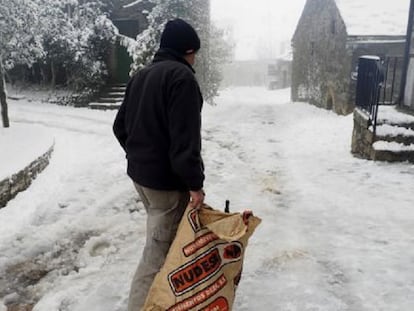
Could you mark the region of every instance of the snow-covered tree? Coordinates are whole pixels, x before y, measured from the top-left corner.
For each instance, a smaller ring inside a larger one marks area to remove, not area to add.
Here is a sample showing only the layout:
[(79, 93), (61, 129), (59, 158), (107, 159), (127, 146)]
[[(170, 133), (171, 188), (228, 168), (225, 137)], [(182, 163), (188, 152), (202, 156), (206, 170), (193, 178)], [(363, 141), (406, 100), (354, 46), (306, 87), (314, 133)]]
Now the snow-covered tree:
[[(200, 63), (196, 64), (196, 70), (201, 72), (201, 74), (198, 79), (203, 93), (203, 95), (207, 102), (212, 103), (214, 98), (218, 95), (218, 91), (223, 77), (222, 70), (224, 64), (230, 60), (235, 46), (226, 39), (223, 29), (218, 28), (213, 24), (211, 24), (208, 44), (207, 49), (201, 51)], [(199, 65), (201, 66), (200, 71), (197, 67)]]
[(158, 48), (161, 34), (166, 22), (172, 19), (181, 18), (191, 23), (199, 34), (201, 41), (202, 47), (198, 55), (195, 68), (197, 75), (205, 100), (211, 102), (217, 94), (219, 85), (221, 80), (220, 67), (227, 59), (231, 51), (231, 47), (225, 43), (222, 33), (210, 25), (209, 0), (147, 0), (154, 5), (152, 9), (147, 16), (149, 26), (137, 36), (137, 42), (135, 50), (132, 54), (133, 60), (133, 65), (132, 72), (134, 72), (151, 62), (153, 56)]
[[(104, 58), (110, 43), (114, 37), (116, 30), (112, 23), (103, 13), (102, 8), (103, 4), (99, 1), (63, 0), (35, 0), (44, 2), (44, 8), (42, 12), (44, 22), (43, 37), (43, 42), (46, 53), (44, 71), (50, 74), (50, 80), (53, 87), (55, 86), (58, 71), (63, 72), (66, 84), (78, 89), (88, 86), (101, 83), (106, 71)], [(44, 76), (48, 75), (44, 72)]]
[(72, 34), (74, 28), (71, 23), (70, 18), (72, 3), (67, 1), (53, 0), (38, 0), (42, 3), (43, 9), (41, 12), (41, 16), (44, 21), (42, 32), (43, 32), (43, 44), (46, 51), (46, 55), (43, 62), (46, 66), (42, 66), (42, 75), (44, 80), (49, 80), (49, 71), (50, 73), (50, 80), (52, 88), (54, 88), (56, 84), (56, 79), (58, 68), (69, 59), (73, 57), (73, 52), (75, 44)]
[(116, 29), (111, 22), (103, 13), (101, 9), (101, 3), (97, 1), (92, 1), (77, 5), (75, 8), (74, 15), (70, 23), (74, 29), (71, 34), (74, 42), (73, 57), (70, 63), (65, 65), (68, 73), (68, 84), (79, 90), (86, 87), (92, 87), (96, 88), (104, 83), (104, 78), (107, 74), (105, 59), (107, 53), (111, 42), (113, 43)]
[(13, 69), (17, 64), (30, 67), (35, 63), (40, 63), (44, 79), (48, 80), (48, 72), (50, 72), (50, 81), (54, 87), (58, 73), (65, 78), (65, 82), (76, 89), (93, 88), (102, 83), (106, 72), (104, 59), (110, 43), (115, 35), (116, 29), (111, 22), (102, 11), (102, 5), (101, 1), (81, 0), (0, 0), (0, 97), (3, 126), (8, 127), (9, 123), (7, 111), (7, 99), (4, 80), (6, 71)]
[(41, 38), (39, 12), (39, 7), (37, 3), (31, 0), (0, 0), (0, 92), (0, 96), (2, 116), (2, 122), (4, 127), (9, 127), (9, 122), (7, 104), (6, 87), (4, 82), (6, 70), (12, 69), (15, 65), (20, 64), (31, 66), (37, 60), (44, 56), (44, 52), (41, 42)]
[(193, 0), (147, 0), (154, 5), (152, 9), (147, 15), (148, 27), (137, 36), (137, 45), (133, 55), (133, 72), (145, 66), (150, 63), (158, 47), (162, 31), (167, 21), (179, 17), (185, 20), (190, 21), (188, 17)]

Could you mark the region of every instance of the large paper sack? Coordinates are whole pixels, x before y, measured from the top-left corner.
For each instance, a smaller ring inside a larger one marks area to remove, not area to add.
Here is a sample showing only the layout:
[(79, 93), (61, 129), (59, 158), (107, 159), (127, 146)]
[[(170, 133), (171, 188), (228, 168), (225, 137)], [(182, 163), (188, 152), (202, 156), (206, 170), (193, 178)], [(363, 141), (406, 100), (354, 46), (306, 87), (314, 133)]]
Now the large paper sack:
[(143, 309), (145, 311), (183, 311), (187, 310), (200, 311), (226, 311), (231, 310), (234, 300), (236, 289), (241, 277), (244, 255), (248, 240), (262, 220), (248, 212), (227, 214), (210, 208), (205, 204), (198, 212), (188, 206), (179, 226), (176, 237), (169, 251), (164, 265), (155, 278)]

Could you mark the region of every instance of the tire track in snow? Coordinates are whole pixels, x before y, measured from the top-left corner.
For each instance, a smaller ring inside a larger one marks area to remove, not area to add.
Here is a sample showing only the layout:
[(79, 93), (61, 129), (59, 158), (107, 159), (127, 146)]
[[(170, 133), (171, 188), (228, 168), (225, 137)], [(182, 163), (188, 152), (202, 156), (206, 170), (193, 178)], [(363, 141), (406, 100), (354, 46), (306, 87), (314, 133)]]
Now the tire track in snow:
[(76, 133), (89, 134), (97, 135), (102, 136), (107, 136), (107, 133), (101, 131), (91, 130), (85, 130), (69, 126), (70, 125), (64, 125), (56, 123), (52, 123), (49, 121), (43, 120), (45, 121), (39, 120), (32, 120), (21, 118), (11, 118), (11, 122), (27, 124), (36, 124), (44, 126), (50, 128), (52, 128), (64, 130)]
[[(62, 117), (74, 119), (78, 121), (80, 120), (97, 123), (99, 124), (104, 123), (111, 125), (113, 120), (105, 120), (108, 116), (105, 114), (112, 114), (112, 112), (107, 111), (101, 111), (93, 110), (85, 108), (76, 108), (68, 106), (58, 106), (50, 104), (37, 104), (40, 106), (33, 108), (28, 106), (20, 105), (17, 107), (13, 107), (11, 110), (17, 114), (26, 113), (30, 115), (36, 114), (42, 116), (45, 114), (55, 116), (59, 118), (63, 118)], [(83, 113), (91, 114), (90, 118), (79, 113)], [(68, 109), (76, 109), (78, 113), (74, 113)], [(95, 113), (100, 113), (99, 118)], [(95, 114), (92, 117), (92, 113)], [(60, 112), (55, 112), (58, 110)], [(115, 117), (115, 115), (112, 116)]]
[[(318, 226), (318, 218), (310, 216), (309, 212), (304, 213), (301, 202), (306, 199), (298, 188), (292, 187), (291, 181), (292, 167), (295, 163), (288, 160), (285, 148), (286, 143), (292, 144), (290, 131), (300, 123), (314, 117), (303, 112), (301, 107), (291, 103), (280, 105), (262, 105), (235, 107), (230, 106), (218, 114), (227, 116), (226, 121), (219, 121), (209, 128), (207, 139), (226, 149), (246, 165), (243, 169), (251, 172), (246, 184), (246, 190), (254, 195), (253, 187), (256, 191), (256, 196), (260, 195), (251, 184), (261, 182), (251, 177), (261, 175), (266, 185), (266, 178), (270, 178), (270, 189), (277, 189), (278, 193), (261, 192), (261, 201), (263, 206), (257, 209), (257, 214), (265, 219), (257, 234), (257, 240), (249, 246), (244, 277), (248, 280), (242, 282), (237, 296), (237, 310), (269, 310), (269, 304), (274, 306), (272, 310), (289, 310), (296, 306), (298, 310), (309, 310), (304, 300), (319, 310), (349, 310), (361, 307), (361, 301), (350, 285), (350, 276), (341, 264), (323, 253), (315, 252), (312, 237), (309, 231)], [(259, 259), (252, 260), (249, 254), (253, 253), (262, 254), (265, 248), (268, 254)], [(255, 295), (255, 302), (242, 298)], [(267, 294), (274, 288), (279, 289), (270, 296)], [(214, 137), (218, 133), (229, 133), (220, 137)], [(228, 161), (222, 161), (225, 165), (216, 169), (223, 169)], [(297, 153), (301, 152), (299, 140)], [(236, 174), (242, 174), (240, 169)]]
[[(232, 177), (236, 175), (234, 184), (241, 185), (239, 198), (235, 200), (237, 205), (242, 205), (238, 202), (249, 202), (250, 206), (258, 216), (263, 218), (263, 222), (254, 237), (254, 241), (249, 245), (243, 279), (236, 298), (236, 307), (239, 311), (262, 310), (269, 310), (270, 305), (275, 305), (275, 292), (269, 296), (276, 284), (283, 284), (283, 278), (279, 274), (281, 268), (283, 270), (292, 263), (301, 263), (305, 265), (309, 260), (309, 256), (299, 256), (293, 255), (305, 253), (306, 249), (300, 225), (294, 213), (290, 211), (294, 197), (289, 191), (285, 192), (283, 182), (283, 151), (280, 144), (282, 138), (280, 112), (286, 105), (258, 105), (219, 107), (218, 117), (211, 124), (205, 123), (205, 131), (204, 140), (219, 147), (206, 146), (207, 158), (212, 157), (217, 158), (217, 155), (209, 155), (208, 150), (216, 148), (221, 151), (221, 158), (219, 166), (212, 161), (207, 164), (207, 175), (212, 170), (220, 170), (224, 180), (231, 178), (229, 183), (224, 182), (214, 189), (220, 193), (227, 193), (219, 188), (232, 188)], [(244, 297), (255, 296), (254, 301)], [(280, 298), (286, 296), (282, 289)], [(227, 191), (238, 193), (233, 188)], [(271, 310), (284, 310), (275, 308)], [(255, 254), (261, 254), (255, 258)]]
[[(98, 112), (98, 115), (92, 116), (84, 116), (79, 113), (81, 113), (91, 114), (96, 112), (88, 109), (78, 108), (71, 108), (74, 110), (68, 110), (72, 107), (66, 107), (42, 104), (36, 104), (39, 106), (32, 106), (28, 107), (24, 105), (11, 106), (10, 113), (11, 122), (31, 124), (37, 124), (56, 129), (61, 129), (74, 132), (86, 134), (91, 134), (105, 136), (109, 133), (112, 133), (112, 125), (115, 112), (113, 113)], [(72, 111), (78, 109), (79, 114)], [(54, 116), (53, 120), (50, 116)]]

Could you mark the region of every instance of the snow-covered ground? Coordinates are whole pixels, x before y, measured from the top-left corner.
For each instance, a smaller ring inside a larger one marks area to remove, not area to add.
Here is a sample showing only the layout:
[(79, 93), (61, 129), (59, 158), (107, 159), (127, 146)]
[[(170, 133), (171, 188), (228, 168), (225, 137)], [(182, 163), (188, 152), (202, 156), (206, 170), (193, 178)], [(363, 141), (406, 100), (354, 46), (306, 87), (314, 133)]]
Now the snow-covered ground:
[[(342, 117), (306, 104), (289, 102), (289, 90), (269, 91), (259, 88), (240, 88), (223, 91), (217, 106), (204, 106), (203, 128), (207, 204), (223, 209), (226, 198), (230, 200), (232, 211), (250, 208), (264, 220), (251, 240), (247, 253), (244, 271), (234, 310), (327, 311), (411, 311), (414, 307), (414, 165), (405, 163), (378, 163), (354, 158), (350, 153), (352, 116)], [(26, 192), (20, 194), (0, 212), (0, 297), (8, 293), (2, 302), (37, 300), (34, 311), (125, 311), (129, 286), (144, 243), (145, 214), (131, 183), (125, 174), (124, 154), (112, 135), (111, 126), (115, 113), (55, 106), (36, 102), (18, 101), (10, 105), (12, 123), (21, 125), (34, 124), (47, 128), (55, 138), (55, 151), (49, 165)]]
[(29, 165), (34, 160), (45, 153), (53, 144), (53, 137), (45, 127), (25, 124), (16, 124), (9, 128), (0, 127), (0, 181), (18, 172)]

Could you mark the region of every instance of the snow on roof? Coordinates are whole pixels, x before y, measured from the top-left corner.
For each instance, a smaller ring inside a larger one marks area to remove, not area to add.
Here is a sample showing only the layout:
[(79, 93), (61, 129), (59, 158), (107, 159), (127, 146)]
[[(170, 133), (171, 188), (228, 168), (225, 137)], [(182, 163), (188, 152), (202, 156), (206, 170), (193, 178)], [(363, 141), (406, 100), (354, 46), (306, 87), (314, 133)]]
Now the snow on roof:
[(406, 35), (410, 2), (410, 0), (336, 0), (336, 3), (347, 28), (348, 35)]
[(135, 1), (134, 1), (128, 4), (121, 6), (124, 8), (129, 8), (136, 5), (137, 4), (141, 3), (143, 1), (141, 0), (137, 0)]

